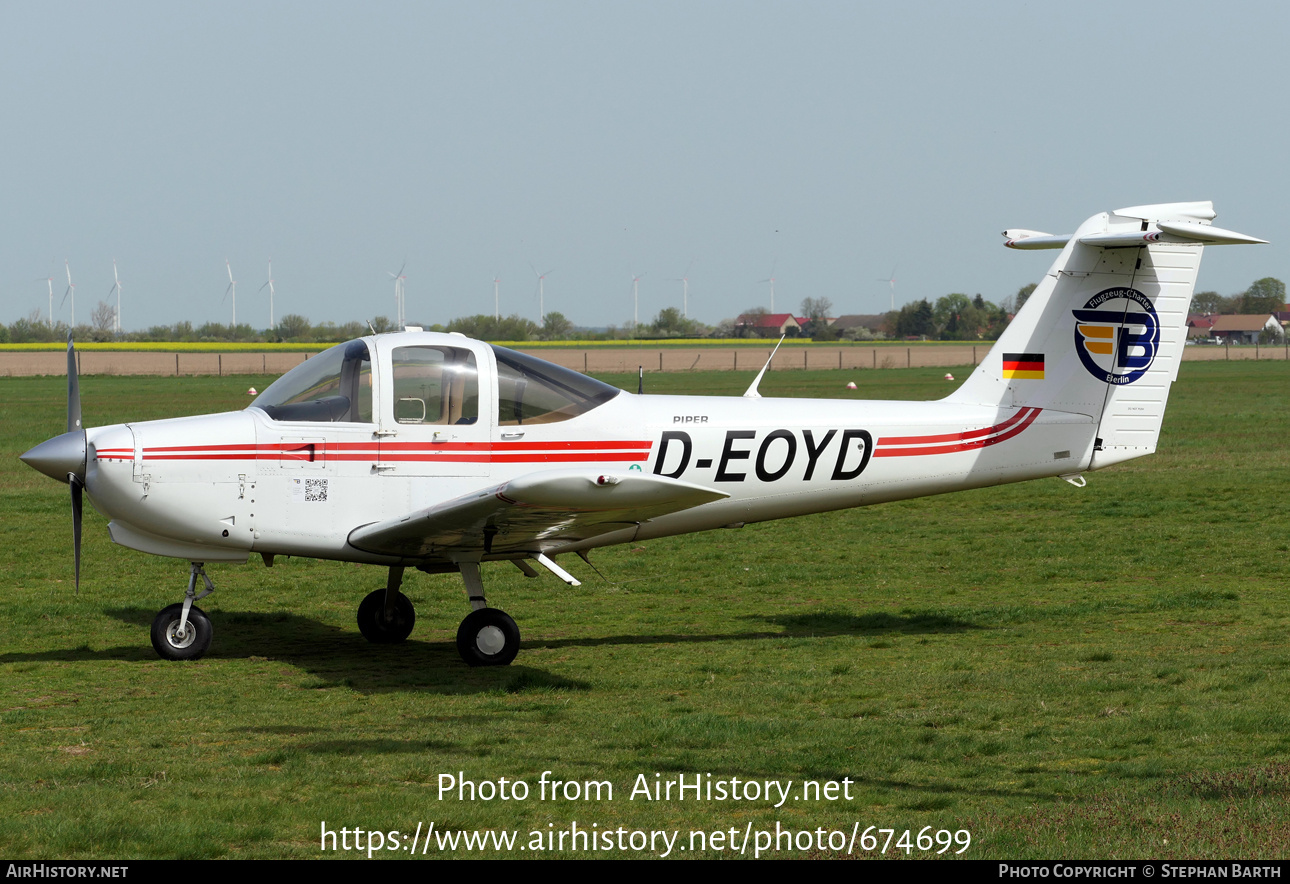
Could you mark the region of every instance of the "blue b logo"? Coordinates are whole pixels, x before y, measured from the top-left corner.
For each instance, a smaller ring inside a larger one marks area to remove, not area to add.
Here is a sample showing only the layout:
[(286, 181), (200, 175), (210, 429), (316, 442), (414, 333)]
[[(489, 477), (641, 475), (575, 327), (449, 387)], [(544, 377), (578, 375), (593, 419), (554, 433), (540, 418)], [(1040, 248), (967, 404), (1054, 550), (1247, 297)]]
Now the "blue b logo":
[(1159, 349), (1160, 333), (1158, 317), (1153, 304), (1148, 297), (1132, 288), (1111, 288), (1101, 292), (1088, 301), (1084, 308), (1072, 311), (1077, 323), (1075, 329), (1075, 346), (1082, 363), (1093, 376), (1109, 384), (1120, 385), (1132, 383), (1142, 377), (1150, 367)]

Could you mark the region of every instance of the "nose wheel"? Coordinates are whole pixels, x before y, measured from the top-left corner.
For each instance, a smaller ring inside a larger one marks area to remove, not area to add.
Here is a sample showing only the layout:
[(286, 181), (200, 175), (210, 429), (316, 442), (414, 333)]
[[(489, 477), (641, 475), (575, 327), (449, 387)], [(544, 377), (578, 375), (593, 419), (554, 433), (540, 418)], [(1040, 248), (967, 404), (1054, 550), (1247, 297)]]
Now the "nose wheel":
[[(195, 660), (203, 656), (209, 648), (213, 634), (212, 625), (206, 614), (192, 603), (214, 592), (213, 583), (206, 574), (201, 563), (193, 562), (190, 567), (190, 575), (184, 601), (163, 608), (154, 620), (151, 629), (151, 642), (158, 655), (167, 660)], [(199, 595), (195, 590), (199, 576), (206, 587)]]
[(201, 609), (190, 605), (185, 619), (183, 615), (184, 603), (175, 603), (163, 609), (154, 620), (151, 630), (151, 639), (154, 649), (162, 658), (170, 660), (195, 660), (204, 655), (211, 644), (213, 632), (210, 620)]

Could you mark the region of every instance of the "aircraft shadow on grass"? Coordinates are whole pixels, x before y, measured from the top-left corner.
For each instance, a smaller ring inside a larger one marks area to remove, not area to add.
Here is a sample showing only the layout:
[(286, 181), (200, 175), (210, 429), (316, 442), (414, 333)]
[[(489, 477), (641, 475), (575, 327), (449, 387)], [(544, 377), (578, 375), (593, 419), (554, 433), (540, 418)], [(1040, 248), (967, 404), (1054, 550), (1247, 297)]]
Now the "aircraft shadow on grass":
[[(271, 659), (299, 667), (323, 681), (318, 686), (342, 685), (362, 691), (425, 690), (463, 691), (590, 690), (592, 685), (532, 667), (461, 668), (455, 642), (410, 640), (398, 645), (372, 645), (356, 632), (342, 629), (296, 613), (217, 613), (214, 626), (233, 626), (212, 659)], [(801, 614), (747, 617), (780, 627), (756, 632), (637, 634), (525, 641), (529, 648), (559, 648), (774, 640), (852, 635), (860, 639), (880, 634), (952, 633), (983, 628), (966, 621), (941, 615), (914, 612), (854, 614), (826, 611)], [(155, 659), (143, 646), (129, 645), (95, 650), (83, 645), (35, 653), (0, 654), (0, 663), (115, 660), (141, 662)], [(104, 613), (132, 626), (148, 626), (153, 614), (140, 607), (107, 608)]]

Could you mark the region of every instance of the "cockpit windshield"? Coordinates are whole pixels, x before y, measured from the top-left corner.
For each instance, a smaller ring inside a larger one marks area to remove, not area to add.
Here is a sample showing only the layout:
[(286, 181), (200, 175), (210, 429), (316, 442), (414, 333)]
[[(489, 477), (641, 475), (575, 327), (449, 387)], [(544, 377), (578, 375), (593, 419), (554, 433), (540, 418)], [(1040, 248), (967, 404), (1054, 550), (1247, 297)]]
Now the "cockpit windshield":
[(620, 393), (619, 389), (572, 370), (505, 348), (493, 346), (497, 361), (499, 398), (498, 422), (500, 426), (559, 422), (581, 415), (612, 399)]
[(262, 408), (272, 419), (280, 421), (336, 422), (372, 422), (372, 379), (370, 355), (365, 341), (355, 340), (329, 349), (307, 360), (278, 379), (252, 402), (252, 407)]

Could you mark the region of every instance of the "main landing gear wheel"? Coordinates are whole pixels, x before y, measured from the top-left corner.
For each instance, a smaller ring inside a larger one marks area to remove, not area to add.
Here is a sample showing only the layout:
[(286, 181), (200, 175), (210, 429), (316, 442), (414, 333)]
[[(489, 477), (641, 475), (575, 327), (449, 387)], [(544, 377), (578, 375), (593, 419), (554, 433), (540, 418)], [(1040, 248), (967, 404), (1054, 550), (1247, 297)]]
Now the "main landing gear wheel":
[(380, 644), (392, 644), (404, 642), (413, 630), (415, 623), (415, 610), (409, 599), (402, 593), (396, 591), (394, 595), (394, 609), (392, 615), (387, 619), (385, 608), (386, 589), (374, 591), (365, 597), (358, 607), (357, 620), (360, 631), (369, 642)]
[(493, 608), (481, 608), (471, 612), (462, 622), (457, 633), (457, 647), (462, 658), (469, 666), (498, 666), (511, 664), (519, 651), (520, 632), (514, 620), (502, 610)]
[(163, 608), (153, 622), (151, 629), (151, 639), (154, 649), (162, 658), (170, 660), (195, 660), (203, 656), (209, 648), (213, 634), (211, 622), (202, 610), (194, 606), (190, 607), (183, 631), (179, 630), (183, 607), (181, 602)]

